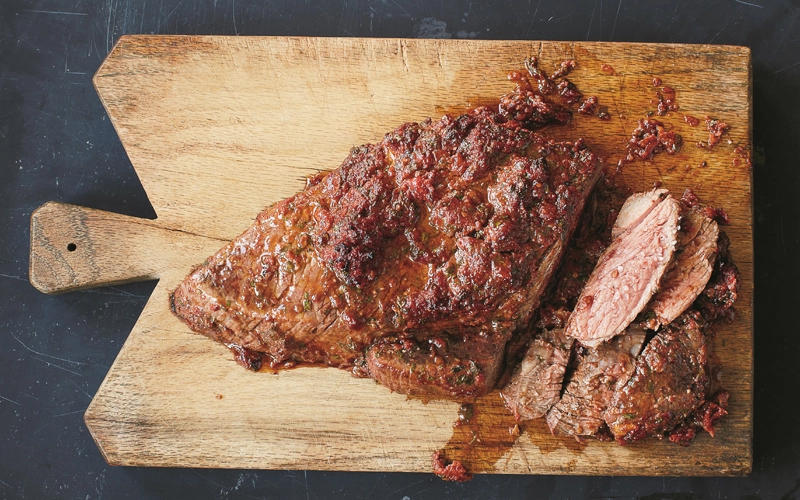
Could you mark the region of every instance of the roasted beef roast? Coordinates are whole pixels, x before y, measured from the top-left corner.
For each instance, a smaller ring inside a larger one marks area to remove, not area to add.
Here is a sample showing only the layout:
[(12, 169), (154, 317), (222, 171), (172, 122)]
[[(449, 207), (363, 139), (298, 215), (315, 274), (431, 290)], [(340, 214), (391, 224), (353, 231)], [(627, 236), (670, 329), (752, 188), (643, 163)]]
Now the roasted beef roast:
[(305, 364), (323, 364), (351, 370), (358, 376), (370, 376), (396, 392), (421, 395), (468, 396), (484, 394), (493, 387), (503, 365), (506, 343), (528, 324), (561, 257), (588, 196), (601, 174), (601, 161), (579, 141), (574, 143), (553, 142), (532, 129), (551, 119), (562, 120), (564, 113), (541, 100), (540, 96), (523, 87), (502, 99), (498, 109), (480, 107), (460, 116), (403, 125), (376, 143), (354, 148), (339, 169), (316, 176), (303, 191), (264, 210), (249, 229), (193, 271), (171, 296), (171, 309), (193, 329), (233, 348), (239, 360), (254, 369), (264, 364), (276, 368)]

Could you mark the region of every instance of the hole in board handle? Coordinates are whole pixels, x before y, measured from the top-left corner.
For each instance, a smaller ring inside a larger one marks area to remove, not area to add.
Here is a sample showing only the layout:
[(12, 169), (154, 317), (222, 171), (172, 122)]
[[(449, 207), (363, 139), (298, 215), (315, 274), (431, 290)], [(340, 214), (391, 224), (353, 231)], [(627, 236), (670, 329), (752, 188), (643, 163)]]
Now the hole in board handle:
[(67, 249), (70, 253), (71, 252), (75, 251), (77, 247), (75, 243), (71, 243), (67, 245)]

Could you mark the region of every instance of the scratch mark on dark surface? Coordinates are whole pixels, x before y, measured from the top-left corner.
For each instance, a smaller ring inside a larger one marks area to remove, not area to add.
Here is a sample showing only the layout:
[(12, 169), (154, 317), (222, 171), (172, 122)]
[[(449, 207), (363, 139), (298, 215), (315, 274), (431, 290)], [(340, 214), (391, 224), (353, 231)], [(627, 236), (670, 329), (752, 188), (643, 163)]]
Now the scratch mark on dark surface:
[(397, 7), (408, 17), (413, 17), (409, 11), (404, 8), (402, 8), (404, 7), (396, 2), (397, 1), (392, 0), (392, 3)]
[(3, 482), (5, 481), (0, 480), (0, 484), (2, 484), (9, 488), (11, 488), (11, 486), (7, 483)]
[(761, 5), (746, 2), (742, 0), (733, 0), (737, 3), (739, 3), (745, 5), (761, 8), (763, 8), (763, 6)]
[(80, 409), (82, 410), (78, 410), (64, 413), (53, 415), (52, 414), (51, 418), (61, 417), (62, 416), (73, 415), (75, 414), (84, 412), (86, 410)]
[(132, 297), (143, 298), (149, 298), (149, 295), (144, 295), (134, 294), (120, 289), (112, 286), (107, 288), (110, 290), (113, 290), (120, 293), (120, 294)]
[(43, 430), (50, 425), (51, 422), (46, 422), (44, 426), (40, 427), (38, 430), (34, 431), (35, 432), (31, 435), (35, 435), (37, 434)]
[(37, 355), (42, 356), (53, 359), (78, 365), (85, 365), (86, 363), (75, 361), (46, 354), (35, 350), (29, 347), (18, 338), (13, 333), (9, 332), (10, 335), (21, 345), (27, 350)]
[(619, 17), (620, 10), (621, 8), (622, 0), (619, 0), (618, 8), (615, 17), (612, 27), (611, 35), (609, 40), (613, 42), (613, 38), (616, 25), (618, 17)]
[(541, 0), (538, 1), (538, 2), (527, 31), (525, 36), (526, 38), (528, 37), (536, 18), (541, 2)]
[(108, 7), (107, 29), (106, 30), (106, 53), (110, 53), (110, 44), (109, 37), (111, 30), (111, 24), (112, 10), (113, 0), (109, 0)]
[(160, 30), (164, 23), (168, 21), (168, 20), (177, 10), (180, 7), (184, 0), (180, 0), (173, 10), (160, 22), (156, 30), (156, 31), (160, 31)]
[(781, 497), (781, 500), (789, 500), (792, 494), (800, 488), (800, 479), (796, 480), (795, 485)]
[[(597, 39), (598, 41), (602, 40), (602, 32), (603, 10), (603, 0), (599, 0), (600, 4), (600, 15), (598, 18), (598, 35)], [(573, 48), (571, 51), (574, 55), (574, 45), (573, 43)]]
[(22, 406), (22, 404), (20, 403), (5, 397), (0, 395), (0, 399), (3, 400), (4, 400), (19, 406)]
[(708, 43), (710, 44), (711, 43), (716, 39), (727, 26), (727, 24), (725, 24), (715, 35)]
[(796, 66), (800, 65), (800, 61), (797, 62), (783, 68), (774, 71), (767, 74), (763, 76), (771, 76), (784, 71), (792, 68)]
[(694, 493), (674, 492), (676, 493), (654, 493), (649, 495), (638, 497), (642, 500), (698, 500), (702, 498), (702, 496)]
[[(226, 493), (231, 493), (232, 489), (214, 481), (211, 479), (201, 474), (194, 469), (190, 469), (192, 473), (196, 474), (198, 476), (208, 482), (218, 487)], [(264, 497), (257, 497), (240, 492), (236, 494), (249, 498), (259, 499)]]
[(83, 376), (79, 373), (49, 362), (40, 358), (33, 356), (33, 359), (40, 361), (44, 363), (49, 367), (54, 367), (73, 374), (79, 376)]
[(22, 281), (27, 281), (27, 280), (19, 276), (8, 275), (4, 274), (0, 274), (0, 277), (4, 277), (12, 279), (14, 279)]
[(304, 479), (306, 492), (306, 496), (307, 500), (310, 500), (309, 495), (308, 483), (307, 474), (307, 470), (304, 470)]
[(418, 481), (401, 487), (396, 489), (391, 492), (386, 496), (390, 496), (417, 485), (428, 481), (428, 479), (425, 479)]
[(81, 392), (89, 398), (90, 398), (91, 400), (92, 396), (84, 390), (73, 381), (72, 380), (68, 380), (68, 382), (69, 382), (73, 385)]
[(36, 10), (26, 9), (22, 12), (40, 13), (44, 14), (57, 15), (66, 15), (85, 16), (89, 15), (86, 13), (74, 12), (60, 11), (56, 11)]
[[(85, 293), (105, 295), (119, 297), (142, 298), (146, 299), (149, 296), (139, 295), (114, 289), (117, 293), (106, 290), (101, 289), (99, 290), (83, 290), (76, 293)], [(109, 287), (109, 289), (113, 289), (113, 287)]]
[(588, 42), (591, 31), (591, 29), (595, 15), (597, 7), (597, 2), (595, 2), (595, 5), (592, 13), (592, 17), (591, 17), (589, 26), (587, 30), (586, 41), (587, 39)]
[(374, 484), (367, 496), (370, 497), (375, 490), (380, 481), (383, 479), (382, 475), (378, 475)]
[(234, 31), (235, 35), (239, 36), (238, 30), (236, 24), (235, 2), (235, 1), (236, 0), (232, 0), (232, 14)]

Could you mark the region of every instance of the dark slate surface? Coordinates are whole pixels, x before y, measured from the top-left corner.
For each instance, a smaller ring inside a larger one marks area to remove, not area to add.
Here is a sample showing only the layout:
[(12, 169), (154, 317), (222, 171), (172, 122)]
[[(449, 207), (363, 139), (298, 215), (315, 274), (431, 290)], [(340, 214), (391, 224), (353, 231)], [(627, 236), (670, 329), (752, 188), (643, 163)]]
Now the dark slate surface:
[[(395, 500), (433, 498), (637, 498), (660, 499), (732, 498), (795, 498), (800, 495), (800, 449), (796, 311), (800, 306), (798, 258), (800, 219), (800, 130), (796, 118), (800, 111), (800, 5), (799, 1), (739, 0), (638, 2), (545, 0), (498, 2), (492, 6), (467, 1), (383, 0), (358, 1), (222, 0), (100, 0), (48, 1), (4, 0), (0, 3), (0, 392), (0, 498), (386, 498)], [(27, 281), (30, 212), (50, 199), (143, 217), (155, 216), (91, 84), (91, 77), (119, 36), (127, 33), (411, 37), (421, 36), (520, 39), (709, 43), (747, 45), (753, 49), (756, 290), (755, 458), (753, 475), (746, 478), (645, 478), (506, 476), (478, 477), (467, 484), (449, 484), (427, 474), (115, 468), (105, 464), (82, 422), (83, 413), (153, 289), (151, 282), (50, 297), (37, 292)]]

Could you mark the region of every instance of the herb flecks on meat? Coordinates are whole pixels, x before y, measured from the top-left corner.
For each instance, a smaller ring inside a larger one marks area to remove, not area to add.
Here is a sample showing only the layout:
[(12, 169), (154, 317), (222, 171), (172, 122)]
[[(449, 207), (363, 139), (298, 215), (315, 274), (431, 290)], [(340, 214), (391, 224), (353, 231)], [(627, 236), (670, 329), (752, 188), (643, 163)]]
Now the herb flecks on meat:
[(462, 115), (402, 125), (379, 142), (354, 148), (339, 169), (316, 177), (305, 190), (264, 210), (251, 228), (194, 271), (172, 295), (173, 311), (195, 330), (236, 349), (243, 364), (255, 369), (261, 363), (274, 369), (319, 363), (351, 370), (356, 376), (370, 376), (396, 392), (434, 396), (478, 396), (492, 389), (502, 367), (506, 342), (528, 323), (576, 225), (584, 203), (601, 173), (601, 161), (581, 142), (553, 142), (534, 130), (544, 125), (569, 120), (568, 110), (546, 100), (528, 79), (553, 81), (537, 71), (515, 77), (517, 90), (501, 98), (498, 108), (479, 107)]

